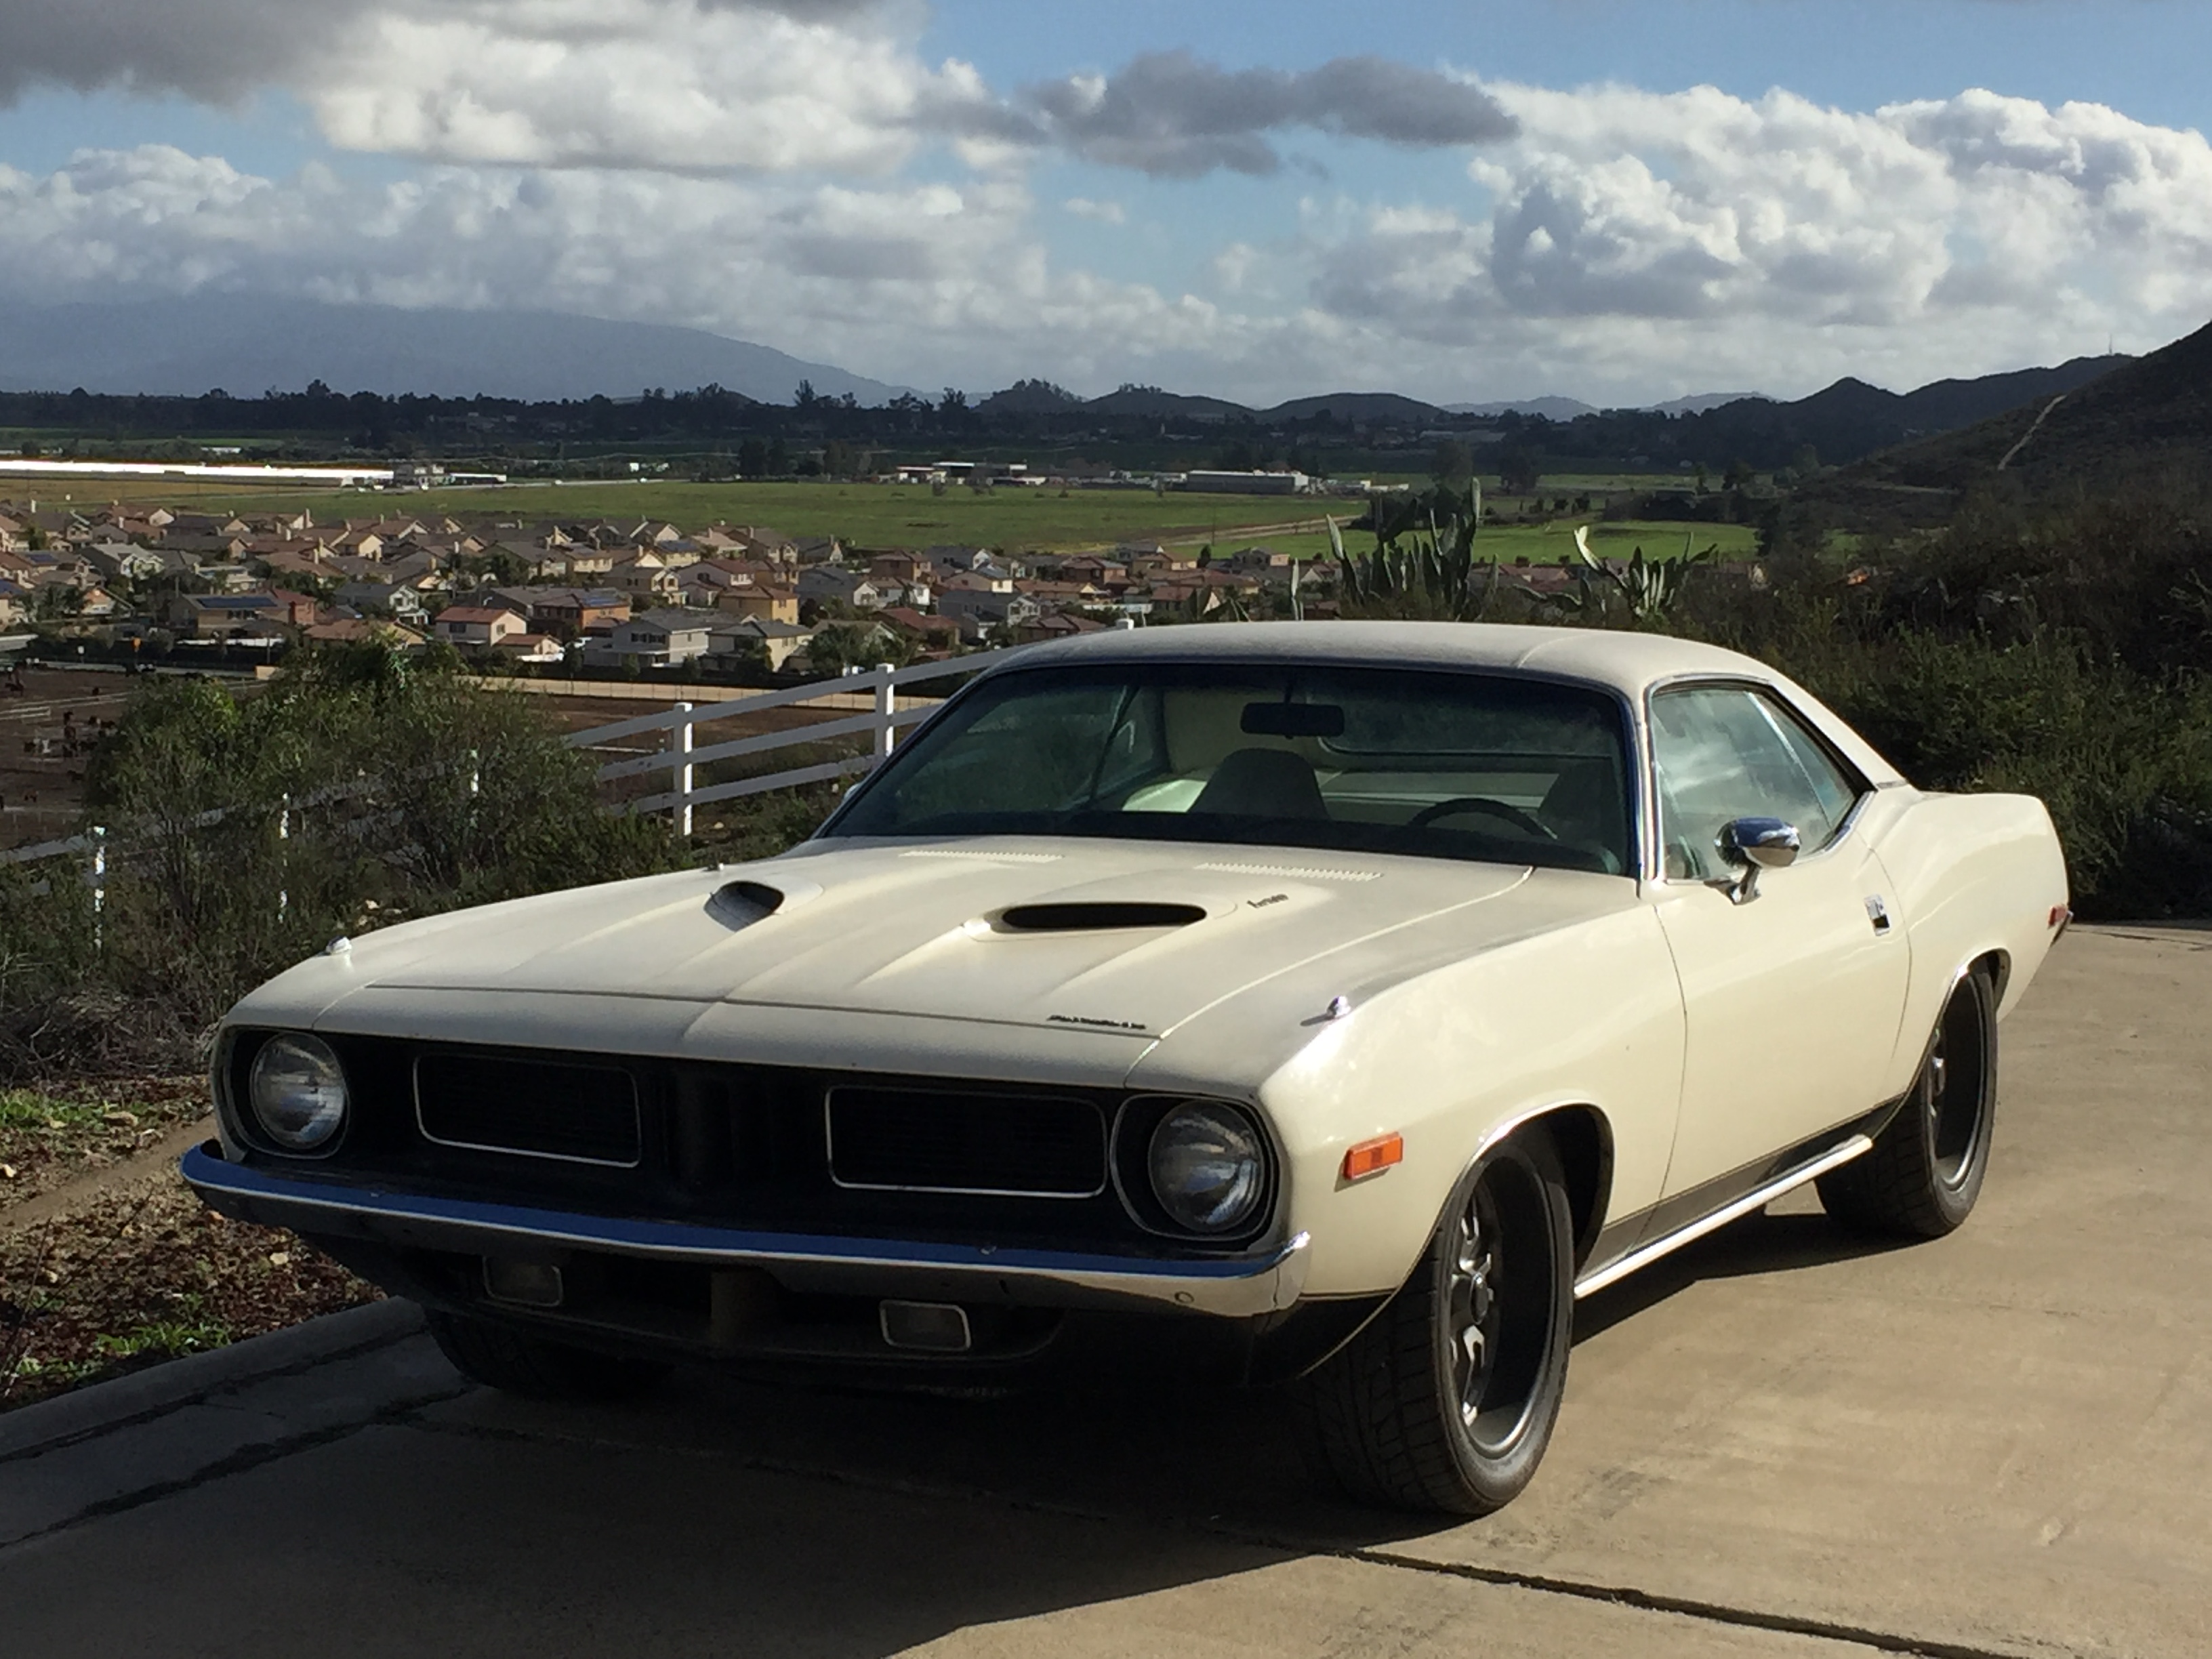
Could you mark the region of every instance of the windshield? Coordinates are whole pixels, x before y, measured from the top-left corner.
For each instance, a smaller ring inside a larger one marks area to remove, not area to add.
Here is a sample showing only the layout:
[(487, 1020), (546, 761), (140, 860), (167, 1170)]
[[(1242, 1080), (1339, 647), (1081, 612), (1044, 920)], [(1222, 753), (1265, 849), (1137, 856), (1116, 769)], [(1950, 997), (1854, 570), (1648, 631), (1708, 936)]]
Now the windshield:
[(1617, 875), (1634, 868), (1624, 714), (1617, 702), (1598, 690), (1497, 675), (1364, 668), (1126, 664), (1010, 672), (984, 681), (896, 753), (824, 828), (825, 836), (1053, 835), (1285, 846), (1555, 866)]

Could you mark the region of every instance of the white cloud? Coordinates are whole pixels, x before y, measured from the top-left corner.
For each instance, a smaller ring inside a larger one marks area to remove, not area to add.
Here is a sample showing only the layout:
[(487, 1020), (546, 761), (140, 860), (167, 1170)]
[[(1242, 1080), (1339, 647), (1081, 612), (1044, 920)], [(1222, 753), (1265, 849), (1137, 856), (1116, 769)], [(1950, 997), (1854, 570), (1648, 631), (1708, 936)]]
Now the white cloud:
[(805, 169), (887, 174), (912, 155), (931, 111), (972, 103), (980, 94), (970, 70), (924, 66), (898, 19), (877, 10), (798, 14), (752, 5), (708, 9), (689, 0), (463, 0), (434, 7), (414, 3), (366, 19), (301, 88), (330, 141), (347, 149), (448, 161), (552, 167), (630, 166), (677, 172)]
[(1063, 210), (1073, 216), (1119, 227), (1126, 222), (1127, 214), (1123, 204), (1112, 200), (1097, 200), (1075, 196), (1062, 202)]
[(1001, 385), (1045, 363), (1085, 384), (1110, 384), (1153, 361), (1195, 365), (1232, 356), (1270, 325), (1225, 313), (1203, 301), (1058, 267), (1032, 234), (1034, 202), (1014, 181), (848, 186), (611, 170), (434, 169), (398, 185), (367, 187), (313, 167), (287, 181), (253, 177), (221, 161), (150, 145), (129, 151), (88, 152), (43, 178), (0, 167), (0, 295), (29, 304), (200, 290), (262, 292), (343, 302), (538, 309), (698, 326), (918, 384)]
[(1362, 233), (1334, 240), (1317, 258), (1315, 293), (1322, 307), (1358, 328), (1518, 361), (1539, 374), (1586, 359), (1581, 386), (1647, 386), (1660, 364), (1693, 365), (1696, 376), (1811, 385), (1841, 372), (1911, 381), (2052, 359), (2118, 333), (2148, 345), (2198, 325), (2212, 307), (2212, 149), (2200, 134), (2149, 126), (2096, 105), (2043, 105), (1978, 91), (1859, 113), (1824, 108), (1784, 91), (1747, 101), (1707, 88), (1667, 95), (1611, 86), (1571, 93), (1494, 83), (1489, 88), (1521, 124), (1518, 138), (1476, 156), (1469, 173), (1492, 198), (1486, 217), (1376, 208)]

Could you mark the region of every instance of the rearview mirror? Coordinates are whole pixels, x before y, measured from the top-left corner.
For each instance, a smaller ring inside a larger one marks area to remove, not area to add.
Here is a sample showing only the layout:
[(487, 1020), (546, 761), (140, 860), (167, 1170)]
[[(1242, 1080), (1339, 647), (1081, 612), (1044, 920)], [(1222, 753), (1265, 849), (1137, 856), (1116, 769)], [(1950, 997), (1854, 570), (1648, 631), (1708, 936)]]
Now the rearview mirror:
[(1747, 903), (1758, 896), (1758, 879), (1763, 870), (1785, 868), (1795, 862), (1802, 848), (1798, 830), (1787, 821), (1774, 817), (1747, 817), (1725, 823), (1717, 839), (1720, 854), (1729, 864), (1741, 867), (1741, 873), (1728, 890), (1734, 903)]
[(1338, 704), (1257, 702), (1244, 705), (1240, 726), (1246, 734), (1296, 738), (1333, 738), (1341, 736), (1346, 726), (1345, 710)]

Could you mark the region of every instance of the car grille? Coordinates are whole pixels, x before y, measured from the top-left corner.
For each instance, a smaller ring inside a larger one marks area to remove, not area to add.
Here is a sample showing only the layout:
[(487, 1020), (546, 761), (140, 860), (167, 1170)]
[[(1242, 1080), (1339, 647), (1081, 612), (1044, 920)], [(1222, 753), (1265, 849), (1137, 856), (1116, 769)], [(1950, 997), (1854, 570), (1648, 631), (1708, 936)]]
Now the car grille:
[(635, 1084), (629, 1072), (611, 1067), (552, 1063), (516, 1058), (424, 1054), (415, 1065), (415, 1094), (419, 1126), (427, 1139), (449, 1146), (617, 1167), (635, 1167), (641, 1158), (640, 1113)]
[(831, 1176), (840, 1187), (866, 1189), (1084, 1199), (1102, 1194), (1107, 1181), (1107, 1133), (1104, 1116), (1095, 1103), (1079, 1098), (839, 1086), (827, 1093), (826, 1120)]

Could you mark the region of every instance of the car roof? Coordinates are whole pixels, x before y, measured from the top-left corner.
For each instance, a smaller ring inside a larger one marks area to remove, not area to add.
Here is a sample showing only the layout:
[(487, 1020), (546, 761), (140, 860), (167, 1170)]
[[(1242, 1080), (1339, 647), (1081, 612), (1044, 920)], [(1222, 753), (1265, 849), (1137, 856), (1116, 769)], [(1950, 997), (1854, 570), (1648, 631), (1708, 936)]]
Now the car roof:
[(1539, 674), (1610, 690), (1639, 707), (1646, 690), (1660, 682), (1700, 676), (1753, 680), (1776, 688), (1875, 785), (1903, 782), (1894, 768), (1814, 696), (1765, 663), (1732, 650), (1665, 635), (1581, 628), (1440, 622), (1332, 621), (1197, 624), (1111, 629), (1024, 647), (997, 673), (1051, 665), (1138, 661), (1273, 664), (1290, 662), (1411, 668), (1480, 669)]

